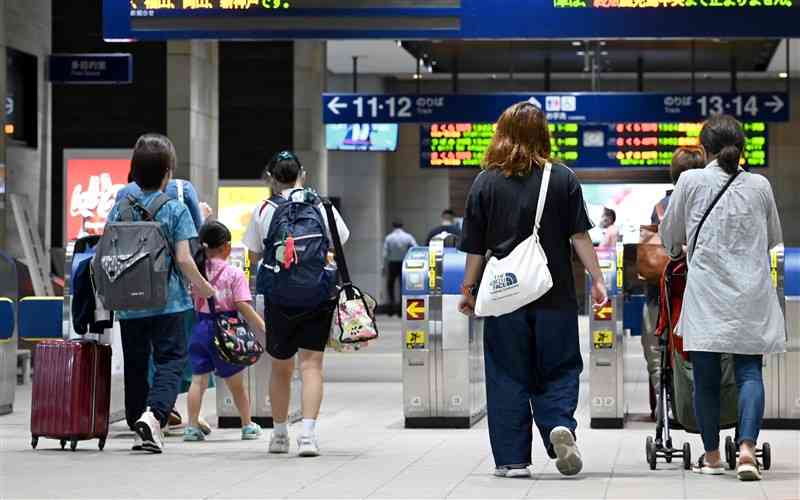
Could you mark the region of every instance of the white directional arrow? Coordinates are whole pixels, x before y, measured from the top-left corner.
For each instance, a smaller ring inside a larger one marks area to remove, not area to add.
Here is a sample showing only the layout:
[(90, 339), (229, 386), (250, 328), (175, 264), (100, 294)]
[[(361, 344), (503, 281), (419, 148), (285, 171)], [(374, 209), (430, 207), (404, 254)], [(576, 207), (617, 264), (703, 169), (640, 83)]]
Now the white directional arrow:
[(335, 96), (328, 104), (328, 108), (333, 114), (338, 115), (340, 114), (340, 109), (345, 109), (349, 106), (345, 103), (339, 103), (339, 96)]
[(773, 113), (777, 113), (779, 111), (784, 107), (784, 103), (782, 99), (780, 99), (777, 95), (773, 95), (772, 100), (764, 104), (766, 107), (771, 108)]

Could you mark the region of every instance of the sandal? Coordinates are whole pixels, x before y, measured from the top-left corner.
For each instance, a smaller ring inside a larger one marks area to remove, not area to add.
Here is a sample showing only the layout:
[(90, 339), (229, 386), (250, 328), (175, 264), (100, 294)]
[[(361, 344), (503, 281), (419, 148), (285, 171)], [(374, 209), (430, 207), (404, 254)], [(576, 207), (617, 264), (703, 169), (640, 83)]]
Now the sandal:
[(712, 475), (720, 475), (724, 474), (724, 468), (721, 462), (714, 464), (710, 464), (706, 462), (704, 453), (699, 458), (698, 462), (694, 467), (693, 465), (692, 471), (699, 474)]
[(752, 454), (740, 454), (736, 470), (738, 479), (742, 481), (758, 481), (762, 479), (758, 462)]

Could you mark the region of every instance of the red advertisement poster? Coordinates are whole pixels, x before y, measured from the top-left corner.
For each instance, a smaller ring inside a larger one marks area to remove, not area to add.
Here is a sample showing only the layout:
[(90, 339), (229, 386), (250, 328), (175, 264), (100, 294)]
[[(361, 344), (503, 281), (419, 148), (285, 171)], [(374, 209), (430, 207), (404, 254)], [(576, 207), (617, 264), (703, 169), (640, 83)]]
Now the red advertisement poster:
[(113, 207), (117, 192), (126, 185), (130, 166), (130, 159), (110, 158), (71, 158), (66, 161), (66, 232), (65, 236), (67, 241), (73, 241), (84, 236), (102, 234), (109, 213)]

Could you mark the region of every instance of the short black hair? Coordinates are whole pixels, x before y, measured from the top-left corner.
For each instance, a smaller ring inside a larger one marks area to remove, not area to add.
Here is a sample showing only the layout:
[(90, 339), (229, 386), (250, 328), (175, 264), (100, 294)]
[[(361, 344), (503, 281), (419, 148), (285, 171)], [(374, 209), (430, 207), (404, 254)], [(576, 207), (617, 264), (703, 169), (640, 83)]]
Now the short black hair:
[(149, 191), (160, 189), (163, 181), (168, 174), (174, 171), (176, 164), (176, 152), (173, 144), (165, 135), (149, 133), (141, 136), (136, 142), (131, 162), (131, 176), (133, 180), (142, 190)]
[(266, 175), (283, 185), (294, 184), (300, 176), (303, 169), (302, 165), (297, 156), (292, 151), (284, 150), (273, 156), (267, 164), (265, 171)]
[(442, 216), (445, 217), (455, 218), (455, 213), (452, 209), (448, 208), (444, 210), (443, 209)]
[(392, 227), (396, 229), (402, 228), (404, 224), (403, 223), (401, 220), (396, 220), (392, 222)]
[(611, 219), (611, 223), (614, 224), (616, 221), (616, 212), (612, 209), (605, 207), (604, 208), (604, 215), (608, 215)]
[(738, 170), (740, 159), (745, 147), (746, 137), (741, 124), (733, 117), (729, 115), (714, 115), (705, 122), (700, 132), (700, 140), (707, 153), (716, 157), (718, 165), (727, 173), (732, 174)]

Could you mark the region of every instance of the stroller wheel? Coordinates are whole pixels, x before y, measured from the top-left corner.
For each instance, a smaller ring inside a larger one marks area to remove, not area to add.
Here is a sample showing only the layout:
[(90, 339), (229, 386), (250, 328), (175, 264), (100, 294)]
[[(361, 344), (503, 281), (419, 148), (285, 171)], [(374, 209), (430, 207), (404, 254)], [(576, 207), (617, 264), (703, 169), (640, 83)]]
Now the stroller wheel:
[(650, 454), (651, 450), (654, 446), (654, 442), (652, 437), (648, 436), (646, 439), (645, 453), (645, 457), (646, 461), (649, 461)]
[(736, 470), (736, 464), (737, 454), (735, 445), (731, 436), (727, 436), (725, 440), (725, 457), (730, 470)]
[(656, 469), (657, 458), (656, 451), (653, 441), (652, 437), (648, 436), (647, 438), (646, 445), (647, 460), (651, 471)]
[(762, 456), (761, 458), (764, 471), (765, 470), (769, 470), (771, 466), (771, 447), (769, 443), (765, 442), (762, 446)]
[(684, 443), (682, 451), (683, 457), (683, 465), (685, 470), (691, 470), (691, 448), (689, 443)]

